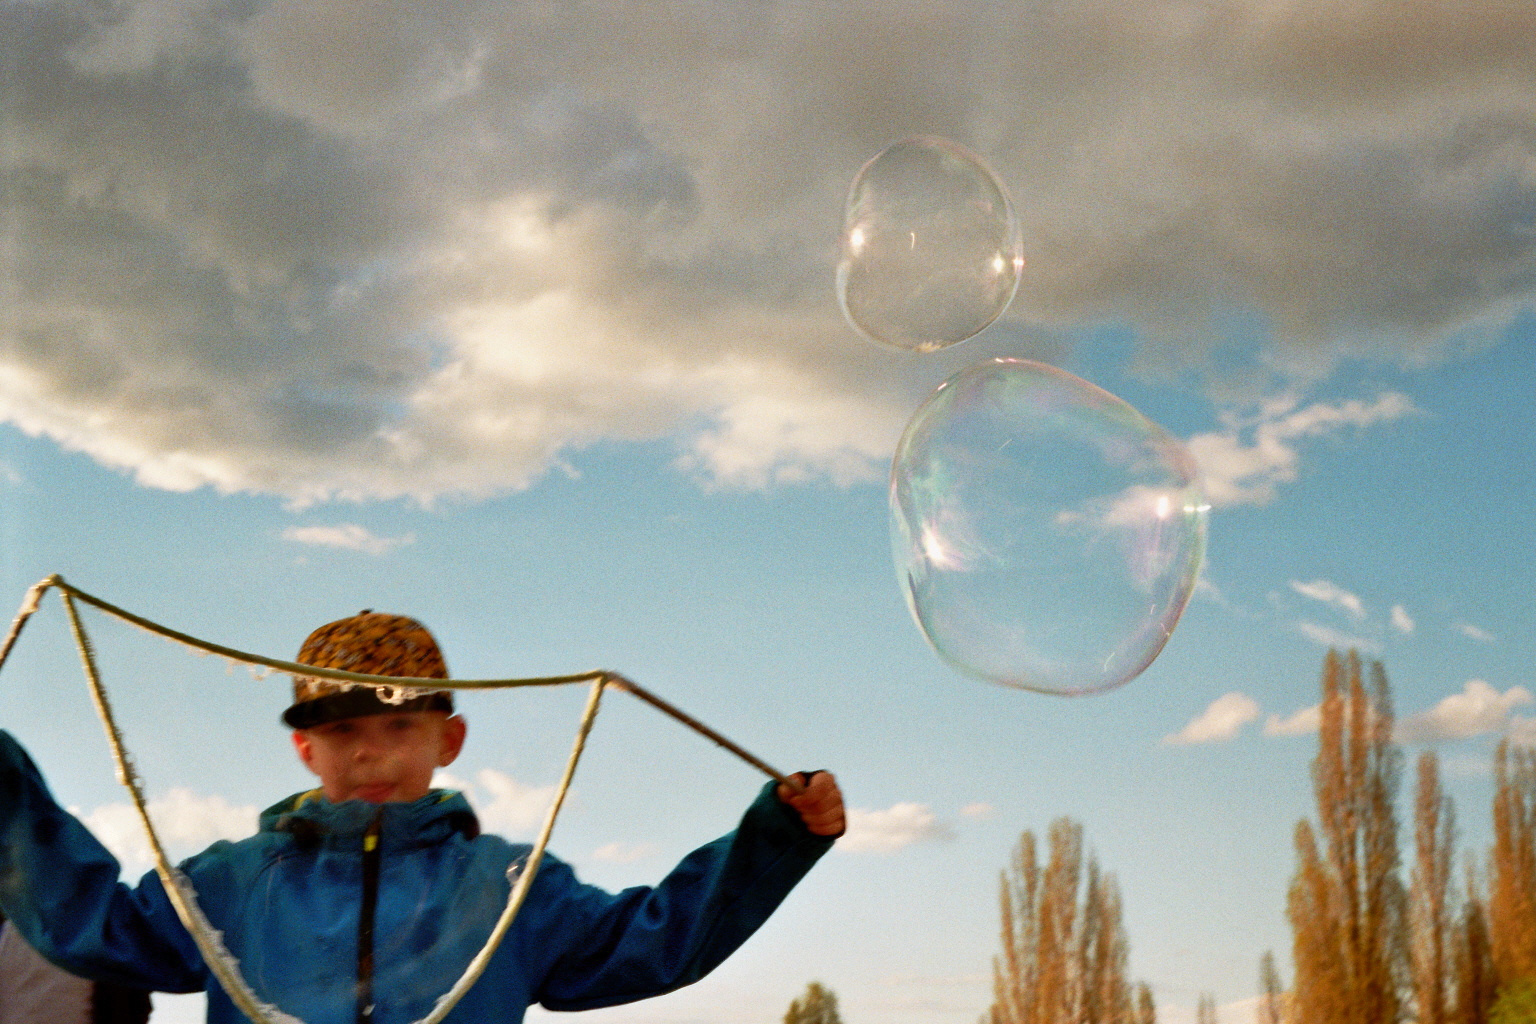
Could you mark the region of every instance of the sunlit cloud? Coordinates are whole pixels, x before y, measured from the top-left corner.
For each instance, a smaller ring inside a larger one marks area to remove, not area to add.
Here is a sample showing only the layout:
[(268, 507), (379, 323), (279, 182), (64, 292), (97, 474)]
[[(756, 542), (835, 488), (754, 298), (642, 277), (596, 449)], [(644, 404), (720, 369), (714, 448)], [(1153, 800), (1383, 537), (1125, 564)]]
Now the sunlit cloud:
[(461, 790), (474, 808), (484, 830), (516, 838), (527, 838), (542, 823), (555, 794), (555, 786), (534, 786), (521, 782), (505, 772), (483, 767), (475, 774), (474, 781), (470, 782), (441, 769), (434, 773), (432, 784), (436, 788)]
[(1346, 590), (1327, 580), (1318, 579), (1309, 582), (1289, 581), (1291, 589), (1304, 597), (1340, 608), (1356, 620), (1364, 619), (1367, 614), (1362, 600), (1355, 594)]
[(951, 841), (956, 837), (953, 828), (939, 819), (925, 803), (899, 802), (884, 810), (849, 809), (847, 815), (847, 831), (839, 841), (837, 848), (848, 852), (891, 853), (918, 843)]
[(1529, 690), (1520, 686), (1512, 687), (1502, 693), (1484, 680), (1472, 679), (1465, 683), (1461, 692), (1446, 697), (1429, 710), (1402, 718), (1396, 723), (1395, 738), (1401, 743), (1429, 743), (1501, 734), (1512, 725), (1514, 710), (1536, 702)]
[(334, 526), (310, 526), (285, 528), (281, 535), (284, 540), (305, 545), (356, 551), (376, 556), (385, 554), (401, 546), (414, 543), (414, 535), (408, 534), (397, 537), (382, 537), (357, 524), (342, 524)]
[(1400, 419), (1418, 411), (1410, 398), (1398, 392), (1386, 392), (1369, 401), (1356, 399), (1335, 404), (1318, 402), (1298, 409), (1292, 396), (1284, 396), (1263, 404), (1256, 414), (1246, 417), (1227, 413), (1223, 430), (1190, 437), (1187, 445), (1202, 470), (1208, 500), (1213, 506), (1264, 505), (1274, 500), (1280, 486), (1297, 480), (1302, 458), (1301, 443), (1346, 429), (1359, 429)]
[[(200, 794), (188, 788), (176, 787), (148, 801), (147, 808), (158, 835), (173, 863), (202, 849), (219, 839), (236, 840), (256, 834), (258, 813), (256, 806), (232, 804), (219, 794)], [(153, 854), (136, 810), (128, 802), (99, 806), (84, 814), (75, 813), (85, 825), (119, 860), (127, 877), (134, 878), (153, 867)]]
[(1259, 705), (1250, 697), (1240, 692), (1230, 692), (1217, 698), (1199, 715), (1194, 718), (1179, 732), (1165, 736), (1162, 741), (1165, 745), (1187, 745), (1216, 742), (1226, 742), (1234, 739), (1245, 725), (1257, 719), (1260, 713)]
[[(0, 60), (12, 70), (4, 176), (15, 266), (6, 327), (29, 343), (0, 345), (0, 419), (130, 474), (145, 487), (272, 493), (298, 505), (336, 499), (482, 497), (527, 487), (598, 442), (664, 442), (706, 487), (875, 480), (930, 374), (854, 338), (832, 297), (837, 226), (848, 181), (875, 151), (920, 123), (977, 147), (1029, 200), (1030, 271), (1000, 329), (1040, 347), (1086, 323), (1129, 323), (1139, 366), (1199, 364), (1235, 312), (1265, 323), (1247, 374), (1224, 390), (1305, 388), (1348, 359), (1421, 366), (1508, 322), (1529, 295), (1532, 110), (1509, 102), (1508, 84), (1529, 72), (1521, 48), (1492, 42), (1536, 36), (1536, 11), (1510, 4), (1472, 20), (1454, 6), (1424, 6), (1408, 26), (1389, 5), (1354, 12), (1348, 33), (1320, 30), (1313, 11), (1244, 0), (1215, 14), (1170, 0), (1132, 6), (1086, 0), (1071, 15), (961, 1), (934, 24), (930, 4), (900, 0), (882, 9), (883, 32), (836, 5), (801, 5), (782, 17), (757, 4), (622, 12), (565, 5), (554, 19), (483, 4), (390, 3), (387, 17), (360, 17), (352, 0), (135, 4), (106, 15), (93, 6), (45, 1), (0, 6)], [(1263, 503), (1296, 476), (1303, 440), (1404, 415), (1406, 399), (1269, 408), (1192, 441), (1218, 505)], [(1092, 90), (1078, 89), (1086, 54), (1101, 71)], [(978, 47), (1029, 59), (976, 61)]]
[(1405, 634), (1412, 634), (1416, 626), (1415, 621), (1402, 604), (1393, 605), (1390, 614), (1390, 622), (1392, 627), (1399, 632)]
[(1268, 717), (1263, 728), (1263, 735), (1268, 736), (1287, 736), (1304, 735), (1316, 732), (1320, 725), (1320, 706), (1315, 705), (1299, 710), (1286, 717), (1272, 714)]

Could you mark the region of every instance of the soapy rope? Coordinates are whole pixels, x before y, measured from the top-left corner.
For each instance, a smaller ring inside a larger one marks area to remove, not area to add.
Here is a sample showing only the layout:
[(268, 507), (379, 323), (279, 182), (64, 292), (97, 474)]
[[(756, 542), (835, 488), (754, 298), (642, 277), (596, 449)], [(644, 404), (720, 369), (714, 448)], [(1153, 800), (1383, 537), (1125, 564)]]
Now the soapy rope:
[(481, 976), (524, 902), (546, 848), (595, 719), (603, 691), (609, 687), (627, 692), (709, 739), (795, 792), (804, 791), (800, 780), (786, 776), (714, 730), (621, 675), (607, 670), (535, 678), (466, 680), (379, 676), (274, 659), (207, 642), (156, 623), (90, 595), (53, 574), (30, 588), (0, 648), (1, 670), (25, 625), (50, 587), (59, 590), (82, 662), (92, 700), (101, 719), (120, 783), (127, 789), (152, 850), (156, 870), (172, 905), (217, 979), (240, 1011), (261, 1024), (304, 1024), (298, 1019), (259, 999), (240, 974), (238, 964), (200, 908), (191, 881), (169, 861), (150, 816), (140, 780), (134, 770), (96, 666), (95, 652), (77, 612), (77, 600), (140, 628), (199, 651), (289, 674), (318, 677), (395, 692), (414, 689), (452, 689), (481, 690), (590, 683), (590, 691), (565, 768), (538, 836), (525, 862), (517, 866), (507, 903), (483, 948), (471, 961), (460, 978), (416, 1024), (439, 1024)]

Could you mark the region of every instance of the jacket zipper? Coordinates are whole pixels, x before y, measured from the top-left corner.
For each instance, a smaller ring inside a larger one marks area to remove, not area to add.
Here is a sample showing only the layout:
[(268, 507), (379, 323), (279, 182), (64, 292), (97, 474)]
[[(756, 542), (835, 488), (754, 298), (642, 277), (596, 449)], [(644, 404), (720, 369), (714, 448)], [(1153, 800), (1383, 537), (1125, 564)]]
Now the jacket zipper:
[(382, 807), (372, 819), (364, 835), (361, 867), (362, 879), (362, 898), (359, 918), (357, 996), (357, 1024), (372, 1024), (374, 1009), (374, 932), (381, 857), (380, 839)]

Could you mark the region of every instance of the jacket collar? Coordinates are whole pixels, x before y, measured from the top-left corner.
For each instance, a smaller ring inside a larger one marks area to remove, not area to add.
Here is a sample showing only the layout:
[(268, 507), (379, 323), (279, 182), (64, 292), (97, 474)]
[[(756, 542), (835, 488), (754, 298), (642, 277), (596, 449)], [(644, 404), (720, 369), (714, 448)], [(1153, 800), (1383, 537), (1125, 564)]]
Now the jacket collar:
[(376, 817), (379, 821), (382, 849), (418, 847), (440, 843), (457, 834), (473, 839), (480, 831), (477, 818), (462, 793), (450, 790), (433, 790), (415, 802), (376, 804), (355, 800), (338, 803), (329, 802), (318, 789), (288, 796), (260, 815), (260, 830), (264, 832), (289, 834), (302, 845), (325, 843), (346, 846), (358, 843)]

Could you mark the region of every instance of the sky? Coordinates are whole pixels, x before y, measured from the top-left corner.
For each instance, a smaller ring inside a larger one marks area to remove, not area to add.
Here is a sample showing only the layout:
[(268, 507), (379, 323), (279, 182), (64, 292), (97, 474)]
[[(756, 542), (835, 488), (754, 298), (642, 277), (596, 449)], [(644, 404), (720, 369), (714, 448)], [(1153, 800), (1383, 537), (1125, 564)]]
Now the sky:
[[(315, 625), (370, 607), (418, 616), (438, 635), (456, 676), (523, 677), (609, 668), (635, 679), (782, 769), (833, 769), (852, 809), (849, 833), (742, 952), (693, 989), (590, 1018), (632, 1024), (771, 1023), (812, 979), (837, 991), (848, 1024), (970, 1024), (989, 1004), (999, 874), (1020, 834), (1069, 815), (1122, 891), (1133, 978), (1150, 983), (1163, 1021), (1184, 1024), (1210, 991), (1225, 1022), (1247, 1021), (1266, 949), (1290, 978), (1285, 904), (1295, 823), (1308, 814), (1319, 672), (1329, 647), (1381, 660), (1391, 680), (1405, 755), (1439, 755), (1468, 857), (1487, 850), (1493, 746), (1536, 742), (1536, 409), (1536, 13), (1527, 2), (1106, 2), (524, 4), (395, 0), (144, 0), (114, 4), (0, 0), (0, 601), (51, 574), (151, 619), (230, 647), (287, 658)], [(906, 610), (890, 554), (886, 489), (892, 450), (922, 399), (952, 373), (999, 355), (1058, 365), (1120, 396), (1187, 443), (1212, 506), (1201, 584), (1159, 660), (1122, 689), (1078, 699), (1023, 692), (962, 677), (934, 655)], [(872, 345), (843, 322), (833, 288), (844, 199), (859, 167), (889, 142), (933, 134), (974, 149), (1008, 187), (1020, 218), (1026, 268), (1007, 314), (974, 339), (927, 356)], [(251, 831), (256, 811), (309, 784), (277, 722), (287, 685), (88, 618), (106, 682), (173, 850)], [(735, 822), (762, 776), (649, 708), (610, 693), (551, 847), (598, 885), (641, 885)], [(88, 700), (61, 608), (50, 598), (0, 675), (0, 722), (34, 753), (54, 789), (139, 873), (148, 866)], [(449, 776), (503, 835), (531, 837), (559, 775), (585, 695), (567, 687), (466, 698), (471, 740)], [(196, 998), (160, 1000), (159, 1021), (197, 1020)]]

